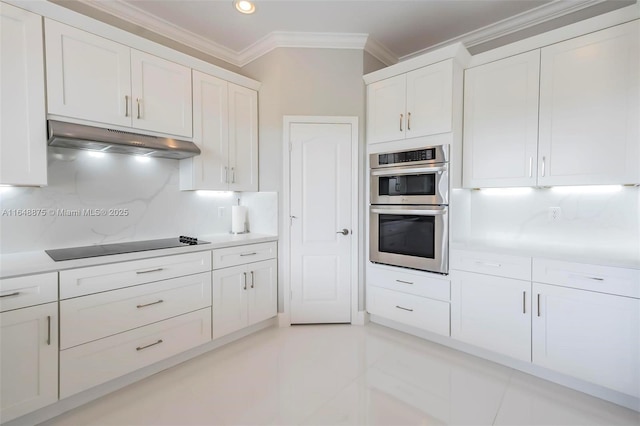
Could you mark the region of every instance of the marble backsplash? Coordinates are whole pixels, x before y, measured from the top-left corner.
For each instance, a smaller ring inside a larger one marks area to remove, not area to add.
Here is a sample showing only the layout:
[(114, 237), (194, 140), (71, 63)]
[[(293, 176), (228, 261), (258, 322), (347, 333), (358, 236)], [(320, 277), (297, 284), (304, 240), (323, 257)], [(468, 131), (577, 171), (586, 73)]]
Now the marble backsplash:
[[(454, 190), (453, 198), (459, 214), (452, 215), (452, 231), (455, 241), (479, 242), (501, 246), (548, 248), (552, 250), (589, 254), (606, 253), (609, 257), (633, 258), (640, 259), (640, 187), (591, 187), (586, 190), (582, 188), (532, 188), (519, 192), (476, 190)], [(552, 220), (549, 214), (550, 207), (559, 207), (561, 211), (559, 220)]]
[(98, 156), (92, 152), (59, 148), (49, 148), (48, 169), (48, 186), (40, 188), (0, 187), (0, 253), (4, 254), (27, 251), (188, 235), (196, 236), (230, 232), (231, 225), (231, 206), (239, 202), (248, 207), (249, 228), (253, 233), (277, 234), (277, 193), (218, 193), (206, 191), (179, 191), (179, 162), (175, 160), (150, 158), (143, 162), (139, 157), (115, 154)]

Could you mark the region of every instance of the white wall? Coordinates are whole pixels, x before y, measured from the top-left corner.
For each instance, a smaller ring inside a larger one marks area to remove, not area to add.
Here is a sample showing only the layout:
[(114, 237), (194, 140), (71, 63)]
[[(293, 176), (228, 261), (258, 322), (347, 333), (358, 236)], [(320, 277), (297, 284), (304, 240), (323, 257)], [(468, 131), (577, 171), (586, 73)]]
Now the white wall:
[[(97, 158), (89, 152), (62, 148), (49, 148), (48, 173), (49, 186), (41, 188), (0, 187), (0, 254), (115, 242), (173, 237), (184, 235), (198, 236), (230, 232), (230, 206), (236, 203), (238, 197), (249, 209), (249, 219), (252, 232), (275, 234), (277, 230), (277, 194), (238, 193), (218, 194), (179, 190), (179, 164), (177, 160), (151, 158), (143, 164), (134, 156), (110, 154)], [(64, 216), (54, 211), (59, 209), (69, 210), (96, 209), (125, 209), (129, 214), (122, 216)], [(44, 210), (44, 215), (38, 216), (12, 215), (25, 209)], [(259, 219), (254, 216), (257, 210), (268, 213)], [(218, 217), (219, 207), (224, 207), (222, 217)]]
[[(360, 50), (340, 49), (322, 49), (278, 48), (252, 62), (242, 69), (242, 73), (263, 83), (259, 94), (259, 179), (261, 191), (282, 191), (283, 119), (285, 115), (332, 116), (356, 116), (359, 120), (360, 150), (359, 167), (361, 179), (361, 189), (364, 182), (364, 159), (365, 87), (362, 78), (365, 66), (364, 52)], [(364, 307), (364, 276), (360, 265), (359, 299), (360, 308)], [(364, 214), (361, 210), (360, 233), (363, 237)], [(279, 294), (279, 308), (283, 306), (283, 295)], [(280, 204), (281, 217), (286, 217), (289, 213), (283, 211)], [(375, 67), (375, 59), (368, 66)], [(363, 198), (358, 205), (364, 206)], [(362, 253), (363, 242), (359, 241)]]

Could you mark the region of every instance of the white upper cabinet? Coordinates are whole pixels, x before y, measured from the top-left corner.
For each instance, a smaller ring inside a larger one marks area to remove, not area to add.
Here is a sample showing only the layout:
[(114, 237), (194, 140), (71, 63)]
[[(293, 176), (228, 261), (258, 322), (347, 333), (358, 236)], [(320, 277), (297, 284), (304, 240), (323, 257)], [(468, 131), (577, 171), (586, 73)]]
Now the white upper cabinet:
[(466, 70), (465, 74), (464, 103), (464, 115), (463, 186), (468, 188), (491, 187), (536, 186), (538, 131), (538, 103), (540, 56), (539, 49)]
[(543, 48), (541, 52), (539, 166), (538, 185), (606, 184), (630, 184), (640, 182), (640, 21), (635, 21)]
[(0, 34), (2, 58), (0, 62), (1, 101), (0, 120), (0, 184), (11, 185), (40, 186), (47, 184), (47, 153), (45, 107), (44, 69), (42, 31), (42, 17), (4, 3), (0, 3)]
[(470, 69), (465, 72), (464, 127), (464, 187), (489, 187), (575, 185), (640, 183), (640, 30), (640, 21), (635, 21), (551, 45), (540, 49)]
[(367, 139), (369, 143), (376, 143), (423, 136), (448, 132), (452, 131), (453, 71), (453, 60), (447, 60), (400, 75), (369, 84), (367, 88)]
[(201, 150), (201, 155), (180, 161), (180, 189), (185, 190), (213, 190), (258, 191), (258, 153), (257, 92), (194, 70), (193, 75), (193, 121), (194, 127), (193, 140)]
[(234, 84), (229, 83), (229, 190), (238, 191), (258, 191), (258, 141), (257, 92)]
[(132, 49), (131, 54), (131, 70), (133, 113), (133, 127), (140, 129), (190, 137), (192, 136), (192, 107), (191, 84), (191, 69), (170, 61)]
[(78, 29), (47, 19), (45, 30), (47, 73), (48, 114), (54, 115), (187, 137), (192, 137), (191, 72), (189, 68), (158, 57), (135, 50), (123, 45)]
[(126, 46), (46, 18), (46, 38), (48, 113), (58, 115), (123, 126), (131, 126), (131, 81), (130, 48)]

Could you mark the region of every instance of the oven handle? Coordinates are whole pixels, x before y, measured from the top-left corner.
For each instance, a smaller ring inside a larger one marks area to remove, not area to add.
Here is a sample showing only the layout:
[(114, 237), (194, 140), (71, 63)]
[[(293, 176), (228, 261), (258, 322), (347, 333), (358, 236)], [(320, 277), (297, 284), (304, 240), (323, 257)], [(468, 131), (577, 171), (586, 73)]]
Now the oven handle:
[(447, 170), (447, 166), (432, 167), (410, 168), (397, 168), (377, 170), (371, 170), (371, 176), (388, 176), (405, 175), (419, 173), (424, 173), (443, 172)]
[(371, 209), (371, 213), (378, 214), (395, 214), (404, 215), (408, 214), (425, 216), (442, 215), (447, 213), (446, 209), (442, 210), (423, 210), (413, 209), (409, 210), (397, 209)]

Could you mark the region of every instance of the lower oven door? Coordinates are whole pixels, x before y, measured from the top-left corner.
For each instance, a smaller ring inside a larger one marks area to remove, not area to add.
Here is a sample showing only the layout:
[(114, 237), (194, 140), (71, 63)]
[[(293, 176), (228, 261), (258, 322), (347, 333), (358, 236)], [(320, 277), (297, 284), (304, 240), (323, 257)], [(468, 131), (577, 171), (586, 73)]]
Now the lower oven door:
[(409, 206), (387, 205), (371, 205), (370, 210), (370, 258), (371, 262), (422, 270), (444, 274), (448, 274), (448, 206)]

